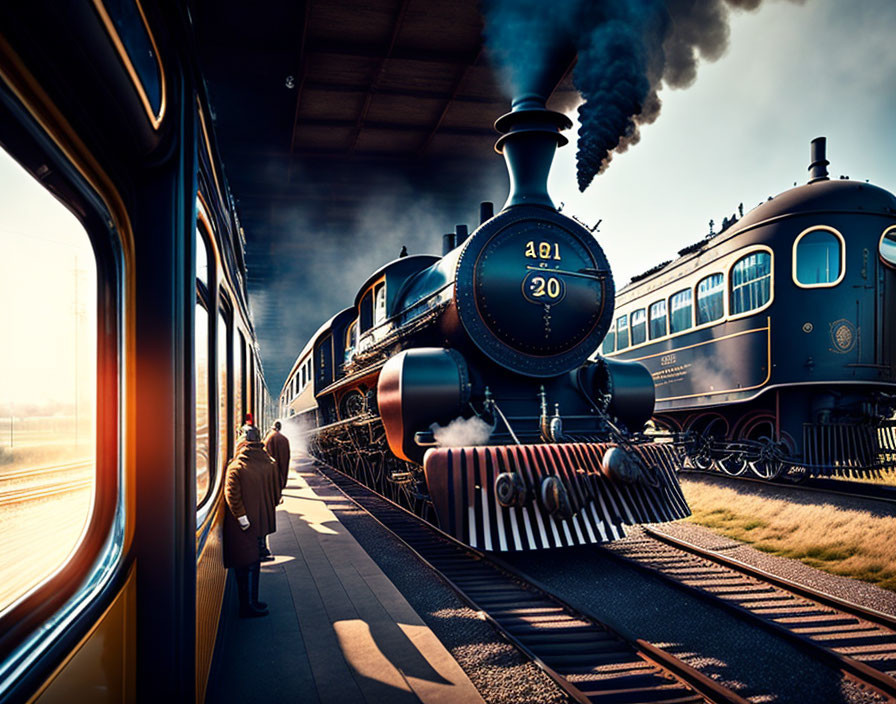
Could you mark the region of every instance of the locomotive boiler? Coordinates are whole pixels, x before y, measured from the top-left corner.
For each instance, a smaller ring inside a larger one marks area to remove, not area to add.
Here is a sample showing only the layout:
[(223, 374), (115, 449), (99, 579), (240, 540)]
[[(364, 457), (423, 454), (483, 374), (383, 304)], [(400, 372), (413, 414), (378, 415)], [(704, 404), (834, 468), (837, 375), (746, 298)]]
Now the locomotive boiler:
[(782, 475), (798, 479), (820, 475), (865, 476), (896, 468), (896, 323), (896, 196), (870, 183), (828, 176), (824, 137), (812, 142), (809, 182), (767, 200), (742, 217), (727, 219), (722, 231), (681, 250), (678, 258), (637, 277), (621, 291), (615, 322), (601, 349), (609, 359), (639, 361), (649, 368), (657, 387), (656, 426), (684, 440), (692, 466), (772, 479)]
[(654, 410), (654, 383), (644, 366), (636, 362), (589, 358), (612, 324), (615, 296), (610, 264), (590, 231), (557, 211), (547, 192), (547, 179), (555, 150), (567, 141), (560, 131), (572, 125), (565, 115), (546, 109), (543, 97), (532, 93), (514, 100), (511, 111), (495, 123), (500, 136), (495, 147), (505, 158), (510, 176), (510, 193), (504, 208), (494, 216), (490, 204), (482, 204), (480, 225), (469, 237), (463, 227), (443, 239), (443, 256), (404, 256), (375, 271), (360, 288), (353, 305), (320, 327), (299, 356), (281, 394), (282, 416), (308, 434), (312, 453), (413, 510), (470, 545), (493, 550), (517, 550), (591, 543), (623, 537), (625, 524), (674, 520), (689, 515), (674, 472), (675, 449), (646, 443), (639, 433)]

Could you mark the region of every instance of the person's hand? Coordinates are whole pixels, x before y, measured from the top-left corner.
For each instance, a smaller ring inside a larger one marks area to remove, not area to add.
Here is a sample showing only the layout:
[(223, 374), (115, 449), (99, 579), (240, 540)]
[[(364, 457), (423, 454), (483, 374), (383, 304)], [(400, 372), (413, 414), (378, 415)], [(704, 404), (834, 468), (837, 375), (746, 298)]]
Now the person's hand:
[(245, 531), (250, 527), (250, 522), (247, 516), (243, 514), (243, 516), (238, 517), (238, 521), (242, 530)]

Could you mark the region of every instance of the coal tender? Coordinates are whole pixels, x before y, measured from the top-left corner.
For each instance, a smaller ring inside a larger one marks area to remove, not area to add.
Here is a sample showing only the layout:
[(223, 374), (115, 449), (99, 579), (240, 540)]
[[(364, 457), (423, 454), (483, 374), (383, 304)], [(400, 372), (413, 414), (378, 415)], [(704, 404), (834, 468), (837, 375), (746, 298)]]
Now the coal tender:
[(281, 415), (308, 435), (313, 455), (353, 476), (473, 547), (499, 551), (553, 548), (608, 541), (624, 537), (624, 525), (675, 520), (690, 514), (675, 475), (676, 455), (673, 446), (647, 443), (639, 433), (654, 411), (654, 381), (641, 363), (589, 358), (612, 325), (615, 291), (609, 263), (590, 231), (557, 211), (546, 190), (554, 150), (568, 142), (560, 132), (572, 125), (563, 114), (546, 109), (543, 97), (529, 94), (514, 101), (511, 112), (499, 118), (496, 150), (504, 155), (510, 176), (510, 195), (502, 211), (493, 216), (489, 204), (483, 204), (481, 224), (469, 237), (463, 229), (443, 240), (443, 256), (404, 256), (376, 271), (360, 288), (353, 306), (337, 314), (316, 333), (299, 356), (281, 394)]

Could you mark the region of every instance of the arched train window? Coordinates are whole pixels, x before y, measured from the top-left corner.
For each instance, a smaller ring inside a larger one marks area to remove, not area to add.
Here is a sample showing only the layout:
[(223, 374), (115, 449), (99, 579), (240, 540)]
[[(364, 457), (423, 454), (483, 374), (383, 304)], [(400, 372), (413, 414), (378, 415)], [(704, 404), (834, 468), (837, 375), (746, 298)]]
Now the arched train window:
[(757, 251), (746, 255), (737, 261), (731, 269), (730, 280), (730, 303), (729, 307), (731, 315), (736, 315), (752, 311), (760, 308), (770, 301), (771, 295), (771, 275), (772, 271), (771, 254), (765, 251)]
[(836, 286), (842, 279), (845, 273), (844, 260), (845, 242), (841, 234), (831, 228), (818, 227), (803, 232), (796, 239), (793, 246), (793, 280), (799, 287), (810, 288)]

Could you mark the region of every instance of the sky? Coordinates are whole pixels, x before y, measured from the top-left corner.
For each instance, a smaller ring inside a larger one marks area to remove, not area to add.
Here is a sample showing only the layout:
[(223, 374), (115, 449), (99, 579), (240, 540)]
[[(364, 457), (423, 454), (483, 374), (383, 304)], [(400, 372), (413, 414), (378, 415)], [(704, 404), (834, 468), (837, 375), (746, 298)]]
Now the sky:
[(707, 235), (710, 218), (718, 225), (743, 202), (745, 213), (772, 195), (807, 181), (811, 139), (826, 136), (830, 176), (846, 175), (896, 191), (896, 3), (892, 0), (806, 0), (804, 4), (767, 0), (756, 12), (732, 12), (729, 51), (714, 63), (701, 63), (696, 83), (686, 90), (662, 90), (663, 108), (656, 123), (642, 127), (642, 141), (617, 157), (584, 194), (577, 192), (572, 144), (558, 151), (549, 186), (555, 201), (566, 202), (566, 211), (591, 224), (603, 219), (597, 237), (613, 268), (618, 289), (634, 275), (675, 256), (678, 249)]

